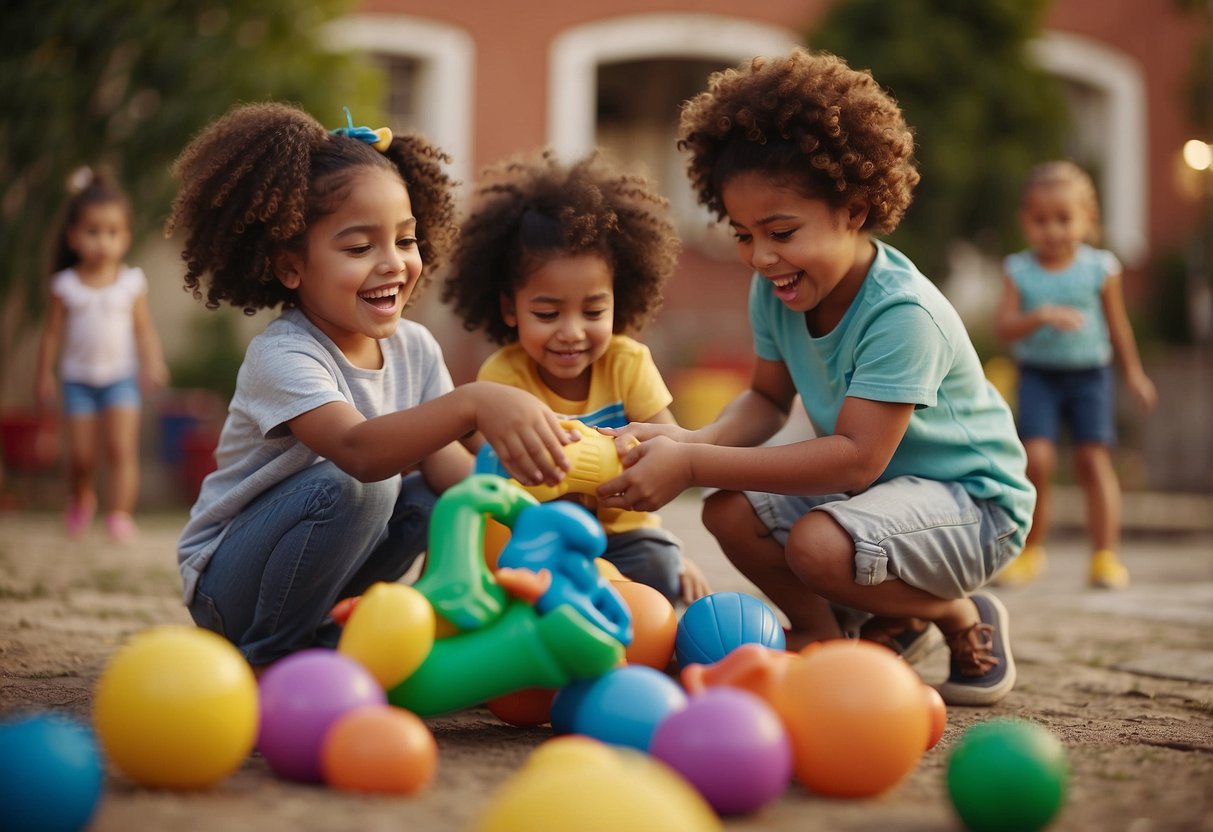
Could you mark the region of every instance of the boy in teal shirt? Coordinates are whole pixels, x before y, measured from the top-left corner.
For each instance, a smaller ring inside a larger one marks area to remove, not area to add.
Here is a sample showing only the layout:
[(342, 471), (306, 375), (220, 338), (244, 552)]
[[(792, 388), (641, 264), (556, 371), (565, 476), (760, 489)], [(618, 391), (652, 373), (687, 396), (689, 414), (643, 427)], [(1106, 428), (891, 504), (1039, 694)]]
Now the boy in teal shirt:
[[(653, 510), (694, 485), (718, 488), (705, 502), (704, 521), (732, 562), (789, 617), (791, 646), (843, 635), (836, 610), (849, 607), (869, 618), (860, 635), (892, 645), (912, 659), (938, 627), (951, 650), (950, 677), (938, 688), (949, 704), (986, 705), (1002, 700), (1016, 682), (1005, 608), (994, 595), (977, 591), (1020, 550), (1036, 499), (1009, 408), (984, 377), (977, 355), (955, 310), (902, 253), (872, 238), (897, 227), (919, 178), (912, 161), (913, 139), (896, 105), (866, 72), (857, 72), (836, 57), (797, 49), (781, 60), (758, 59), (710, 78), (709, 88), (683, 108), (680, 147), (690, 151), (688, 170), (701, 202), (732, 226), (742, 260), (754, 269), (749, 307), (757, 360), (751, 385), (715, 422), (695, 432), (664, 425), (631, 425), (615, 434), (642, 440), (624, 455), (625, 473), (599, 488), (605, 505)], [(781, 428), (798, 393), (819, 437), (778, 447), (757, 447)]]

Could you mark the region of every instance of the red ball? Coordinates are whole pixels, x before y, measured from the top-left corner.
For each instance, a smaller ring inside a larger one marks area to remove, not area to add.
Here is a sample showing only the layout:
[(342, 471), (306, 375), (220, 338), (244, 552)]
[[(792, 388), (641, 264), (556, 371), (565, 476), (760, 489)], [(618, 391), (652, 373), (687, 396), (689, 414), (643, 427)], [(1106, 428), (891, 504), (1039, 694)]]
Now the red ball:
[(548, 723), (551, 718), (551, 707), (557, 690), (538, 688), (528, 688), (497, 697), (486, 703), (489, 710), (499, 719), (508, 724), (520, 727), (533, 727)]

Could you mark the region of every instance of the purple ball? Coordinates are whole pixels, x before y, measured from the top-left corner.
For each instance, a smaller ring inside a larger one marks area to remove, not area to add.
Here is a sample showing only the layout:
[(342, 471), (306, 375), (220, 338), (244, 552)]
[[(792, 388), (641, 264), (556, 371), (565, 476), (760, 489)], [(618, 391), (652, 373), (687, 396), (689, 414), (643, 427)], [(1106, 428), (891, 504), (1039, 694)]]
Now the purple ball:
[(685, 777), (719, 814), (726, 815), (744, 814), (755, 811), (781, 795), (789, 783), (792, 769), (792, 749), (784, 727), (773, 709), (758, 697), (746, 691), (729, 687), (713, 687), (691, 698), (686, 707), (670, 715), (656, 728), (649, 750), (652, 756), (661, 760)]
[(358, 662), (334, 650), (315, 648), (293, 654), (274, 664), (259, 680), (260, 724), (257, 748), (275, 773), (282, 778), (304, 782), (322, 782), (322, 775), (319, 757), (325, 734), (335, 720), (350, 710), (367, 705), (386, 705), (386, 694), (375, 678)]

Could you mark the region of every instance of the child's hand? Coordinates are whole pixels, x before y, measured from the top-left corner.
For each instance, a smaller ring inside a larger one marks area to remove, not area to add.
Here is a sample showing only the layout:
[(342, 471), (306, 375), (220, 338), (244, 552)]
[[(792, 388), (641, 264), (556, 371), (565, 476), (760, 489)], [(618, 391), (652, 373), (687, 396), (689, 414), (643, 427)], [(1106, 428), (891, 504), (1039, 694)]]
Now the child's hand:
[(492, 447), (511, 476), (524, 485), (554, 485), (562, 481), (570, 465), (561, 447), (579, 439), (578, 435), (562, 426), (556, 414), (531, 393), (505, 385), (486, 383), (488, 396), (478, 399), (476, 416), (477, 428)]
[(1127, 382), (1131, 392), (1145, 411), (1150, 413), (1157, 404), (1157, 392), (1154, 384), (1151, 379), (1142, 372), (1129, 374)]
[(1073, 307), (1062, 305), (1041, 306), (1037, 311), (1042, 323), (1061, 331), (1074, 331), (1083, 327), (1084, 317), (1081, 312)]
[(169, 372), (167, 366), (164, 362), (154, 362), (141, 366), (139, 374), (141, 385), (145, 390), (158, 390), (167, 387), (169, 380)]
[(627, 451), (621, 458), (625, 472), (598, 487), (597, 492), (601, 506), (640, 511), (654, 511), (674, 499), (692, 484), (692, 474), (689, 458), (691, 447), (665, 436), (657, 436)]
[(711, 592), (710, 586), (701, 569), (692, 561), (684, 556), (680, 581), (681, 585), (680, 596), (682, 601), (688, 605)]
[(622, 459), (638, 442), (643, 442), (658, 436), (665, 436), (677, 442), (685, 442), (689, 440), (690, 431), (675, 424), (632, 422), (622, 428), (613, 428), (599, 427), (598, 432), (614, 437), (616, 450)]
[(35, 387), (35, 401), (36, 409), (40, 412), (49, 412), (54, 409), (57, 399), (57, 385), (54, 375), (43, 375), (38, 378)]

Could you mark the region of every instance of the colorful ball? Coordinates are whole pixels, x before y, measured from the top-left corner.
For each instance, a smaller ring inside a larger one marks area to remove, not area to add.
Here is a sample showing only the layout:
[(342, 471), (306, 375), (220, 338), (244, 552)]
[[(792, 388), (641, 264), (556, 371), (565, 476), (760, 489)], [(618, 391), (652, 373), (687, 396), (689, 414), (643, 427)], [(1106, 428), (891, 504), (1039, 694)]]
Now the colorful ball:
[(613, 745), (625, 746), (647, 752), (654, 731), (664, 719), (687, 704), (686, 694), (678, 684), (664, 673), (643, 665), (629, 665), (614, 669), (593, 681), (585, 691), (575, 709), (572, 721), (573, 731)]
[(554, 734), (561, 735), (575, 733), (575, 719), (582, 702), (594, 683), (595, 679), (586, 679), (573, 682), (558, 690), (554, 696), (550, 710), (550, 721)]
[(947, 771), (947, 785), (950, 798), (961, 820), (972, 832), (1032, 832), (1048, 825), (1064, 803), (1069, 773), (1063, 746), (1054, 734), (1039, 724), (1012, 718), (999, 718), (973, 726), (963, 734), (949, 760)]
[(781, 650), (786, 646), (785, 635), (777, 615), (769, 606), (754, 596), (738, 592), (716, 592), (698, 599), (687, 608), (678, 623), (675, 644), (675, 653), (680, 666), (685, 668), (689, 664), (712, 664), (719, 661), (741, 644), (754, 643)]
[(505, 723), (520, 727), (533, 727), (548, 723), (551, 719), (551, 712), (556, 690), (540, 688), (527, 688), (489, 700), (486, 704), (491, 713)]
[(256, 679), (243, 656), (233, 645), (213, 632), (195, 627), (168, 625), (143, 631), (112, 656), (99, 680), (95, 696), (93, 720), (97, 735), (110, 760), (131, 779), (145, 786), (180, 789), (208, 787), (234, 772), (251, 752), (258, 729), (258, 695)]
[(930, 726), (922, 682), (912, 668), (890, 650), (872, 642), (840, 640), (825, 642), (792, 661), (772, 700), (786, 727), (793, 746), (795, 776), (806, 788), (823, 795), (841, 797), (869, 797), (891, 788), (912, 770), (926, 750)]
[(930, 727), (926, 749), (930, 750), (936, 746), (945, 732), (947, 721), (947, 707), (940, 693), (932, 686), (923, 684), (930, 722)]
[(437, 766), (437, 745), (429, 729), (421, 719), (409, 711), (388, 705), (367, 705), (347, 712), (336, 719), (323, 738), (320, 762), (325, 782), (334, 787), (355, 792), (406, 795), (418, 792), (432, 782)]
[(375, 678), (358, 662), (333, 650), (314, 648), (295, 653), (275, 663), (260, 679), (261, 727), (257, 742), (258, 748), (273, 772), (282, 778), (303, 782), (321, 782), (320, 753), (325, 733), (339, 717), (359, 707), (386, 704), (386, 694)]
[(718, 813), (728, 815), (751, 813), (781, 795), (790, 781), (792, 762), (791, 746), (779, 717), (764, 701), (749, 692), (729, 687), (715, 687), (691, 698), (686, 707), (670, 715), (658, 725), (649, 748), (651, 756), (665, 762), (687, 779)]
[(668, 666), (673, 655), (678, 619), (673, 607), (665, 596), (654, 588), (642, 583), (625, 581), (611, 581), (632, 614), (633, 640), (625, 649), (625, 659), (630, 664), (639, 664), (663, 670)]
[[(610, 748), (611, 754), (593, 754), (586, 748), (566, 749), (542, 762), (528, 763), (496, 791), (474, 828), (478, 832), (568, 832), (572, 830), (628, 830), (659, 829), (665, 832), (718, 832), (724, 828), (704, 799), (680, 776), (661, 762), (630, 749)], [(576, 764), (567, 764), (566, 750), (575, 754)], [(573, 738), (563, 738), (558, 742), (569, 742)], [(546, 744), (535, 752), (538, 756)]]
[(377, 582), (364, 592), (342, 630), (337, 649), (365, 666), (386, 691), (394, 688), (415, 671), (430, 653), (436, 635), (436, 616), (428, 600), (413, 587), (400, 583)]
[(93, 815), (103, 788), (103, 767), (92, 731), (70, 718), (49, 714), (36, 714), (17, 718), (0, 724), (0, 814), (4, 829), (14, 832), (73, 832), (85, 828)]

